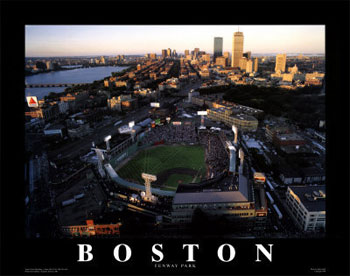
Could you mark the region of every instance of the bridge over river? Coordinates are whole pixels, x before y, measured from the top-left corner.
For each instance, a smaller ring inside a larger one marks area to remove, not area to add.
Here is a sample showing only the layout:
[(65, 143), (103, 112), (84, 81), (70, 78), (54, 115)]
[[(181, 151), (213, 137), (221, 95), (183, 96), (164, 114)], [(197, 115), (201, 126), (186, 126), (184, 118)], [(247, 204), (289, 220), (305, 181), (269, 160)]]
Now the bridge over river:
[(41, 84), (29, 84), (27, 83), (25, 84), (26, 88), (37, 88), (54, 87), (72, 87), (80, 85), (92, 84), (90, 83), (61, 83), (47, 84), (49, 83)]

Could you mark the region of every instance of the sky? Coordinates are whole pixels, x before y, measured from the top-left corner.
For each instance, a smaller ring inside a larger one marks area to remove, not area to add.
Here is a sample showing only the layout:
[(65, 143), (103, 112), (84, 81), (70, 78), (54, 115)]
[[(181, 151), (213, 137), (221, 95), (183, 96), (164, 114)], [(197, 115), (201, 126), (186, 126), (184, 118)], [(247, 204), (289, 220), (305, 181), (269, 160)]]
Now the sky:
[(273, 53), (308, 53), (313, 54), (318, 53), (325, 54), (325, 25), (319, 25), (202, 25), (39, 25), (27, 25), (25, 29), (25, 49), (26, 57), (86, 56), (101, 55), (139, 54), (154, 53), (161, 54), (161, 50), (170, 48), (180, 54), (186, 49), (192, 50), (196, 48), (211, 54), (213, 53), (214, 37), (223, 37), (223, 51), (232, 51), (232, 41), (233, 33), (239, 29), (244, 34), (244, 51), (250, 51), (254, 54)]

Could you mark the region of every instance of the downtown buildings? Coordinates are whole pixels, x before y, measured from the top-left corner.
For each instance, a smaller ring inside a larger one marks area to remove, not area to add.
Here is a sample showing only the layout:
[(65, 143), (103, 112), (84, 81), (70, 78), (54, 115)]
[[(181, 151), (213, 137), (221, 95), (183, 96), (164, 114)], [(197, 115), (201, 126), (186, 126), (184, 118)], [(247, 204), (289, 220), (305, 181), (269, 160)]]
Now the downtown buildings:
[(276, 57), (275, 72), (281, 71), (279, 72), (285, 72), (286, 64), (286, 54), (277, 54)]
[(239, 62), (243, 55), (243, 49), (244, 37), (242, 32), (235, 32), (233, 37), (232, 52), (232, 57), (231, 66), (234, 67), (239, 67)]
[(214, 60), (215, 62), (216, 58), (222, 56), (223, 50), (223, 38), (221, 37), (214, 37)]

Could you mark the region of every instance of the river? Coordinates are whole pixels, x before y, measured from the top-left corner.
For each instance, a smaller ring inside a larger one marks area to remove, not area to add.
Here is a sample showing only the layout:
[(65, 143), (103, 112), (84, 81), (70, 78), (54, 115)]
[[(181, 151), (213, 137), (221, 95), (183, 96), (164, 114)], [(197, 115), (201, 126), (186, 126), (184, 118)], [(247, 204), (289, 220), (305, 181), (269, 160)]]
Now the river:
[[(111, 75), (112, 72), (119, 72), (129, 67), (125, 66), (105, 66), (103, 67), (79, 68), (71, 70), (58, 71), (46, 73), (42, 73), (30, 76), (26, 76), (25, 80), (27, 84), (43, 84), (68, 83), (91, 83), (96, 80), (100, 80)], [(63, 92), (66, 87), (47, 87), (43, 88), (26, 88), (25, 91), (26, 96), (37, 96), (38, 99), (42, 99), (51, 92)]]

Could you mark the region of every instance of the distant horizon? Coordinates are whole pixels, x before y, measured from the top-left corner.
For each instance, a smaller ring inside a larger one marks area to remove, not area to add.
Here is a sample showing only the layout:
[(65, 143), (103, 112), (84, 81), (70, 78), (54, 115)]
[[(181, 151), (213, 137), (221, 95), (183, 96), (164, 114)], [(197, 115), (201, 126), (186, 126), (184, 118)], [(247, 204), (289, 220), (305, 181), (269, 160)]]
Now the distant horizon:
[[(83, 58), (102, 57), (100, 56), (107, 57), (115, 57), (119, 55), (130, 56), (135, 56), (144, 57), (144, 55), (149, 53), (146, 53), (142, 54), (115, 54), (111, 55), (105, 54), (83, 55), (79, 56), (76, 55), (68, 56), (27, 56), (24, 58)], [(325, 56), (325, 53), (287, 53), (278, 52), (274, 53), (253, 53), (250, 55), (254, 56), (258, 55), (259, 56), (273, 56), (279, 54), (285, 54), (288, 56), (294, 56), (302, 54), (302, 55), (309, 56), (318, 55), (318, 56), (322, 55)], [(156, 53), (157, 56), (161, 56), (161, 53)], [(179, 52), (181, 53), (176, 53), (182, 55), (183, 55), (183, 53)], [(207, 54), (214, 55), (211, 53), (205, 53)]]
[(216, 25), (110, 25), (26, 25), (25, 30), (25, 57), (51, 57), (92, 56), (141, 55), (149, 53), (161, 54), (161, 50), (170, 48), (180, 54), (184, 53), (184, 50), (191, 50), (198, 48), (206, 53), (213, 54), (214, 37), (223, 37), (223, 52), (232, 52), (232, 41), (233, 33), (240, 29), (244, 36), (244, 52), (250, 51), (257, 54), (297, 53), (320, 54), (325, 54), (325, 25)]

